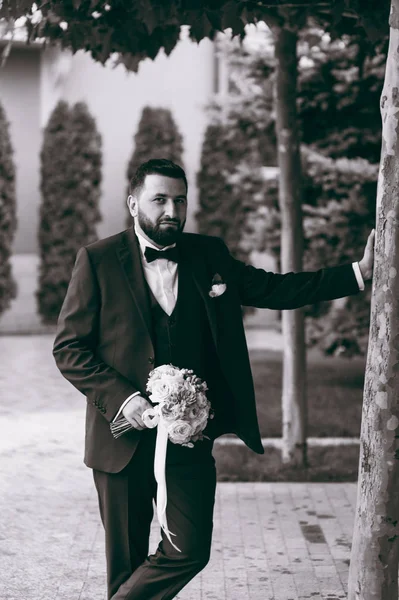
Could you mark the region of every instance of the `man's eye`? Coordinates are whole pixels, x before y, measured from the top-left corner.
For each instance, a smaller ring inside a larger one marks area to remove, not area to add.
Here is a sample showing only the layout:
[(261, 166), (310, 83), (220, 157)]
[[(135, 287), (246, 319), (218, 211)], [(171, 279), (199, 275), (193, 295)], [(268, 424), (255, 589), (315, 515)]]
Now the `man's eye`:
[(180, 198), (175, 200), (177, 201), (175, 202), (183, 204), (185, 203), (185, 199), (184, 198)]
[(159, 197), (155, 198), (155, 201), (158, 202), (164, 202), (165, 200), (165, 199), (161, 197)]

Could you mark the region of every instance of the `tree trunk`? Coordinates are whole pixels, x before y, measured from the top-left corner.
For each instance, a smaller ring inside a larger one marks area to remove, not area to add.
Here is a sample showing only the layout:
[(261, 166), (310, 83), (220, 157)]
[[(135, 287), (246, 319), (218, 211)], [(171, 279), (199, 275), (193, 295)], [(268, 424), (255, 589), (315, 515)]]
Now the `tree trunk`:
[(377, 215), (374, 270), (371, 309), (371, 320), (364, 390), (357, 506), (349, 577), (348, 600), (398, 600), (399, 530), (399, 302), (399, 146), (398, 133), (399, 111), (399, 0), (391, 0), (390, 39), (384, 87), (381, 98), (381, 112), (383, 125), (382, 148), (377, 195)]
[[(284, 26), (272, 26), (275, 40), (276, 74), (275, 103), (277, 144), (278, 148), (278, 162), (280, 170), (279, 199), (281, 214), (281, 272), (302, 271), (303, 239), (301, 197), (301, 167), (296, 105), (297, 89), (297, 32)], [(303, 309), (282, 312), (282, 327), (284, 343), (282, 407), (283, 417), (283, 449), (282, 454), (283, 462), (300, 465), (307, 465), (306, 428), (306, 359), (304, 317)]]

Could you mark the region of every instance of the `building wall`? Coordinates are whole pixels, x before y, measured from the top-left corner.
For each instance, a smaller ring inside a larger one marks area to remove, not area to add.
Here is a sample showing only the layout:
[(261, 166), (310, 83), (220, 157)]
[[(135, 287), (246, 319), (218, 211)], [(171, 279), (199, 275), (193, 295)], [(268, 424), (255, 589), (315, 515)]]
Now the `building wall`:
[(18, 225), (14, 246), (14, 251), (20, 253), (37, 251), (37, 236), (39, 204), (40, 200), (39, 183), (39, 155), (41, 142), (40, 119), (40, 51), (36, 48), (12, 48), (11, 52), (4, 67), (0, 70), (0, 100), (5, 110), (10, 126), (10, 134), (13, 147), (16, 170), (17, 211)]
[(74, 55), (50, 46), (44, 50), (39, 47), (13, 47), (5, 66), (0, 72), (0, 99), (8, 116), (17, 172), (17, 204), (18, 226), (14, 246), (15, 253), (29, 253), (38, 251), (37, 236), (40, 201), (40, 152), (43, 130), (54, 107), (61, 98), (71, 103), (85, 100), (95, 118), (103, 140), (103, 177), (101, 207), (103, 221), (99, 227), (99, 236), (110, 235), (124, 228), (126, 213), (125, 207), (126, 175), (127, 165), (133, 149), (133, 140), (144, 105), (166, 107), (171, 109), (184, 140), (184, 161), (189, 181), (189, 211), (186, 231), (195, 231), (195, 213), (197, 204), (196, 175), (199, 168), (202, 141), (207, 119), (204, 109), (214, 90), (214, 59), (213, 44), (207, 39), (198, 45), (187, 39), (182, 39), (169, 58), (161, 51), (155, 61), (147, 60), (141, 64), (138, 73), (127, 73), (124, 67), (104, 67), (91, 59), (89, 54), (81, 52)]
[(208, 120), (204, 110), (213, 92), (213, 79), (214, 59), (213, 44), (207, 39), (198, 45), (184, 38), (168, 58), (162, 51), (154, 61), (146, 60), (141, 63), (138, 73), (127, 73), (123, 65), (113, 69), (94, 62), (88, 53), (80, 52), (72, 56), (52, 50), (43, 53), (42, 74), (42, 125), (46, 122), (53, 107), (61, 97), (71, 103), (85, 101), (96, 120), (103, 142), (103, 177), (101, 207), (103, 221), (98, 228), (101, 237), (115, 233), (125, 227), (126, 210), (125, 205), (127, 180), (126, 175), (128, 162), (133, 150), (133, 137), (137, 129), (142, 110), (146, 105), (170, 108), (183, 137), (184, 149), (184, 159), (189, 185), (189, 209), (186, 231), (195, 231), (194, 215), (197, 203), (195, 179), (199, 166), (203, 135)]

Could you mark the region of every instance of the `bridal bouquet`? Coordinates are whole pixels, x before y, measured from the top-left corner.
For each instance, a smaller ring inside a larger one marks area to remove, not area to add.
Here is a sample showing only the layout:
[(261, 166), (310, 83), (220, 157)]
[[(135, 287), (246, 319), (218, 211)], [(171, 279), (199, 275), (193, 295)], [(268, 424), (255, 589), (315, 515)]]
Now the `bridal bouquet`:
[[(161, 418), (167, 429), (170, 442), (193, 448), (193, 442), (204, 439), (203, 431), (209, 418), (213, 419), (213, 414), (210, 408), (210, 402), (206, 399), (207, 384), (195, 375), (192, 370), (178, 368), (172, 365), (163, 365), (151, 370), (146, 388), (149, 393), (149, 398), (156, 406), (145, 411), (142, 415), (143, 422), (149, 429), (157, 426)], [(134, 427), (121, 415), (111, 426), (114, 437), (117, 438)]]
[[(188, 369), (180, 369), (172, 365), (162, 365), (151, 371), (146, 387), (150, 400), (155, 406), (144, 411), (141, 418), (148, 428), (158, 427), (155, 451), (154, 466), (154, 472), (157, 483), (157, 514), (160, 525), (173, 547), (179, 550), (173, 543), (170, 536), (175, 535), (168, 531), (166, 516), (167, 494), (166, 489), (165, 470), (167, 443), (168, 439), (173, 443), (192, 448), (195, 442), (206, 438), (203, 433), (209, 419), (214, 417), (209, 400), (206, 398), (207, 384), (195, 375), (193, 371)], [(124, 417), (111, 426), (115, 437), (118, 437), (133, 427)]]
[(167, 429), (168, 437), (172, 443), (193, 447), (193, 442), (204, 439), (203, 431), (206, 426), (208, 419), (214, 417), (210, 410), (210, 403), (206, 397), (207, 385), (190, 370), (177, 368), (172, 365), (163, 365), (156, 368), (150, 373), (147, 385), (150, 401), (157, 405), (143, 412), (142, 418), (146, 426), (150, 428), (158, 425), (161, 420)]

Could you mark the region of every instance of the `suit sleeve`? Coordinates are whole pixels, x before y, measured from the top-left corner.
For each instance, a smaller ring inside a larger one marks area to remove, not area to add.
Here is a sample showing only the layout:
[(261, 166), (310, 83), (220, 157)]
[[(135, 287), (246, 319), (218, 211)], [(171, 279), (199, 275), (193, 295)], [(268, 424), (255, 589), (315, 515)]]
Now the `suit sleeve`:
[(127, 397), (138, 391), (132, 383), (103, 361), (96, 354), (98, 325), (101, 303), (100, 291), (97, 280), (92, 268), (87, 248), (81, 248), (78, 253), (65, 299), (58, 318), (57, 331), (53, 349), (53, 355), (57, 365), (63, 376), (83, 394), (87, 397), (87, 401), (93, 404), (109, 422), (113, 419), (120, 407)]
[(327, 301), (359, 293), (359, 285), (352, 264), (346, 264), (334, 267), (321, 269), (316, 271), (290, 272), (283, 274), (278, 274), (253, 267), (235, 259), (229, 254), (231, 270), (231, 275), (238, 288), (241, 305), (281, 310), (297, 308), (322, 301)]

